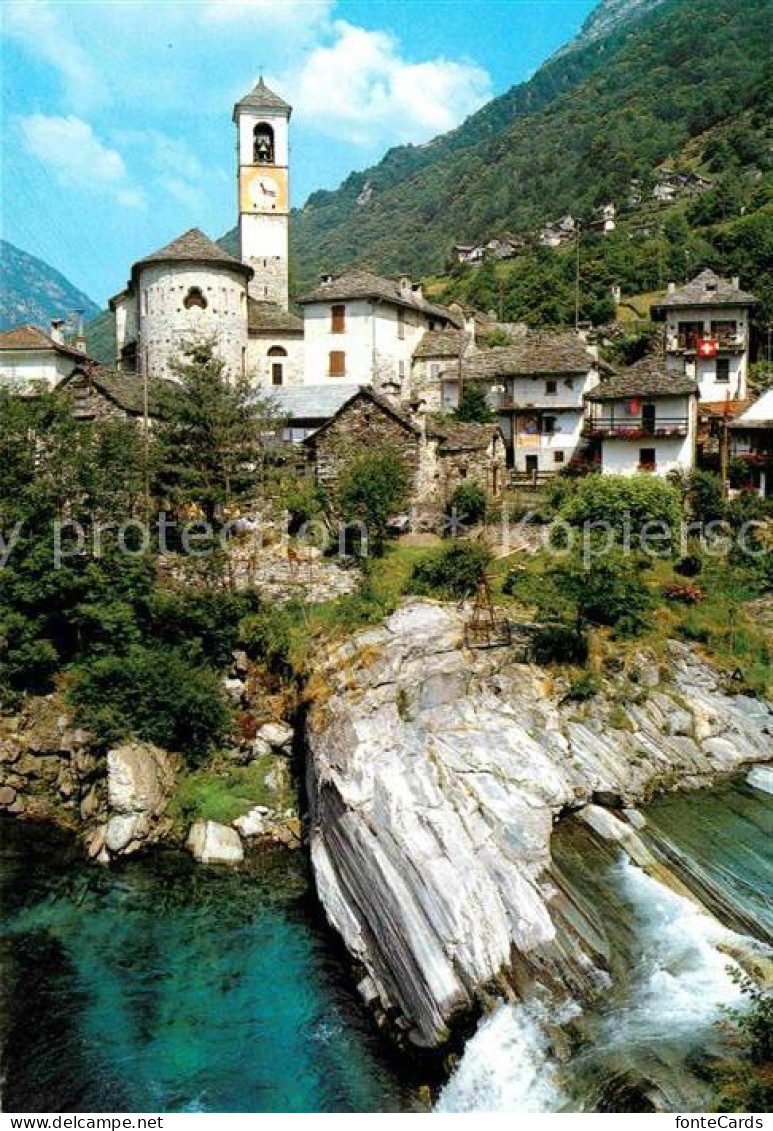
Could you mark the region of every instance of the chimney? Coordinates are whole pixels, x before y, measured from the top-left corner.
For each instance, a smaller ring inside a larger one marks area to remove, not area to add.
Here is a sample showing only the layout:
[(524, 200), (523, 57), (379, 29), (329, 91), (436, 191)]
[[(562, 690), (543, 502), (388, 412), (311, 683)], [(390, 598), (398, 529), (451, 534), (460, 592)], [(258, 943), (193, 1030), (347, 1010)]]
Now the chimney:
[(76, 321), (75, 348), (85, 353), (87, 348), (87, 344), (84, 329), (84, 311), (79, 309), (74, 311)]
[(669, 282), (668, 285), (668, 293), (671, 294), (675, 293), (676, 289), (676, 285), (675, 282)]
[(419, 300), (423, 300), (423, 288), (420, 282), (413, 285), (412, 288), (413, 293)]
[(332, 274), (326, 273), (322, 273), (320, 276), (320, 281), (321, 285), (326, 286), (330, 285), (333, 280)]
[(619, 284), (612, 284), (610, 290), (611, 288), (611, 294), (615, 305), (619, 305), (621, 301), (621, 288)]
[(732, 287), (736, 290), (740, 290), (740, 276), (734, 275), (732, 278)]
[(52, 319), (50, 325), (50, 336), (55, 343), (62, 345), (64, 344), (64, 327), (65, 323), (64, 319), (56, 318), (58, 319)]
[(405, 274), (401, 274), (398, 281), (400, 293), (403, 295), (410, 295), (412, 292), (411, 276)]

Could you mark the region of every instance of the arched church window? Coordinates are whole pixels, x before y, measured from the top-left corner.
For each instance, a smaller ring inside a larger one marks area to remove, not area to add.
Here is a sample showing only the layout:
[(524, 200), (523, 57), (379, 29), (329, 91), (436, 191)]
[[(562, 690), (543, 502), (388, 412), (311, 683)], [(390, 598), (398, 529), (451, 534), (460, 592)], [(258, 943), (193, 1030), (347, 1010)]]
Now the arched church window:
[(274, 164), (274, 130), (268, 123), (258, 123), (253, 129), (253, 156), (255, 164)]
[(283, 385), (284, 367), (283, 361), (278, 359), (287, 358), (287, 352), (282, 346), (273, 346), (268, 351), (268, 357), (272, 360), (270, 364), (271, 372), (272, 385), (279, 386)]
[(183, 304), (186, 309), (196, 308), (207, 309), (207, 301), (201, 289), (194, 286), (189, 289), (187, 294), (183, 300)]

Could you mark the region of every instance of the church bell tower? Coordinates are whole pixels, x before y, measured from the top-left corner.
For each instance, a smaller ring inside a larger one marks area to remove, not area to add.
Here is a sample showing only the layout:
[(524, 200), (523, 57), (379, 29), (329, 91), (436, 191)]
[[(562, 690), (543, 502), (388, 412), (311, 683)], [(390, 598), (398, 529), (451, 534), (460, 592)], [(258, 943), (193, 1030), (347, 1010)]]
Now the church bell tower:
[(237, 133), (240, 259), (255, 270), (249, 286), (249, 296), (259, 301), (273, 302), (287, 310), (289, 302), (288, 262), (289, 186), (288, 182), (290, 106), (266, 86), (261, 76), (254, 89), (234, 106), (234, 117)]

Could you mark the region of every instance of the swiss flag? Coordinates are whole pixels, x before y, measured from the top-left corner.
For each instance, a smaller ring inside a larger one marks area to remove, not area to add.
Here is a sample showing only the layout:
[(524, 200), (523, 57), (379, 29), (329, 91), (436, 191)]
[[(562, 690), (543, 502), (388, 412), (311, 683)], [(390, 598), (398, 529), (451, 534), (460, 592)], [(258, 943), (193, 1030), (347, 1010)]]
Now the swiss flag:
[(702, 338), (697, 340), (697, 348), (698, 356), (705, 358), (712, 358), (717, 356), (717, 341), (713, 338)]

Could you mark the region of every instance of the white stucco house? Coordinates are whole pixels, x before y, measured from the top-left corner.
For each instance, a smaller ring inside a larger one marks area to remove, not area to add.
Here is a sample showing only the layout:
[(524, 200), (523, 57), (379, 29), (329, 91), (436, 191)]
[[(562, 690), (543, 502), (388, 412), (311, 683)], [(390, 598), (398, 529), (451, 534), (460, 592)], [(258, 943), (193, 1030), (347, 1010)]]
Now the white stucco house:
[(731, 455), (740, 459), (747, 465), (750, 480), (756, 487), (763, 498), (773, 497), (773, 387), (762, 394), (749, 408), (730, 423), (729, 427)]
[(16, 393), (29, 394), (39, 390), (51, 390), (62, 380), (70, 375), (78, 365), (94, 364), (85, 351), (85, 343), (80, 342), (77, 346), (64, 341), (63, 320), (53, 320), (49, 334), (34, 325), (23, 325), (0, 333), (0, 385)]
[(664, 298), (651, 307), (652, 318), (666, 323), (666, 355), (668, 371), (693, 379), (697, 383), (701, 402), (708, 404), (745, 399), (746, 395), (750, 344), (750, 312), (758, 301), (755, 296), (740, 289), (740, 278), (724, 279), (711, 270), (705, 270), (679, 289), (671, 282)]
[[(565, 468), (581, 447), (584, 412), (584, 395), (595, 387), (608, 367), (599, 362), (594, 350), (575, 333), (526, 330), (514, 336), (511, 345), (471, 351), (463, 358), (460, 381), (482, 383), (489, 393), (489, 402), (498, 415), (498, 422), (506, 443), (508, 465), (521, 475), (540, 478), (556, 474)], [(454, 407), (459, 398), (459, 380), (452, 366), (442, 377), (446, 389), (444, 408)]]
[(695, 464), (698, 386), (693, 378), (669, 372), (663, 359), (649, 355), (624, 371), (602, 381), (585, 395), (586, 411), (584, 434), (588, 441), (599, 447), (602, 473), (626, 475), (648, 472), (663, 476), (672, 471), (691, 471)]
[(376, 389), (397, 394), (408, 390), (414, 353), (425, 332), (458, 326), (460, 318), (449, 309), (425, 299), (420, 286), (404, 275), (394, 280), (358, 268), (336, 277), (324, 275), (318, 286), (298, 299), (304, 318), (305, 384), (313, 384), (329, 381), (361, 384), (372, 383)]

